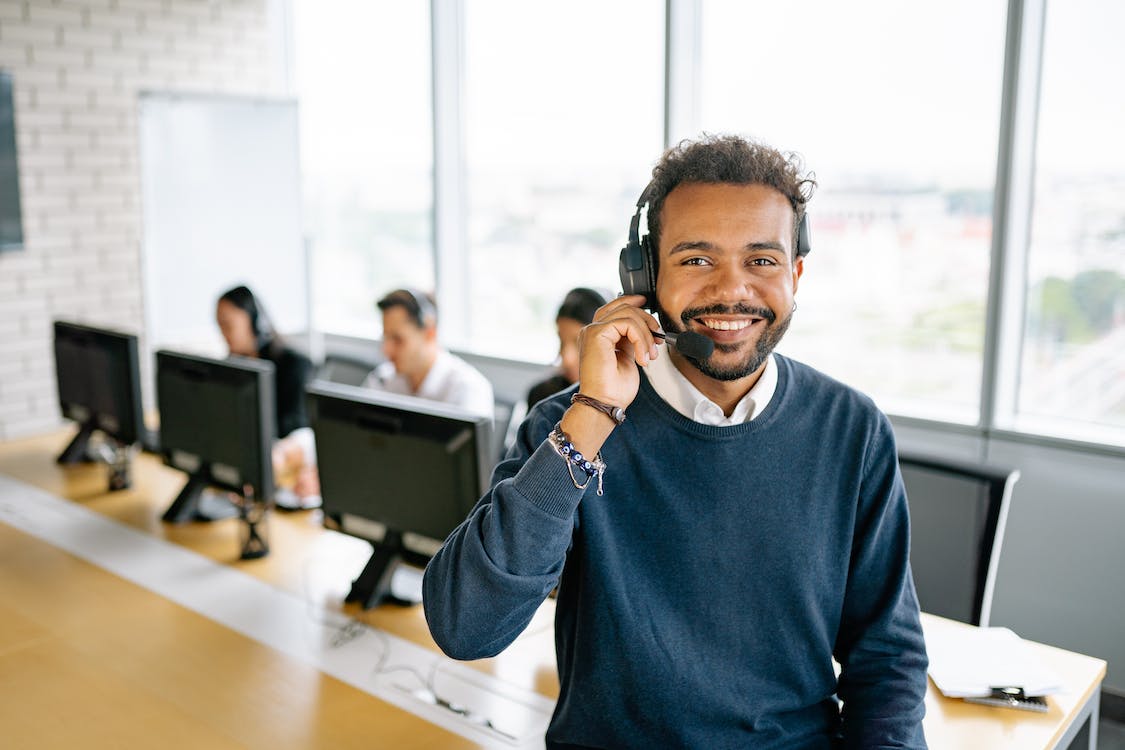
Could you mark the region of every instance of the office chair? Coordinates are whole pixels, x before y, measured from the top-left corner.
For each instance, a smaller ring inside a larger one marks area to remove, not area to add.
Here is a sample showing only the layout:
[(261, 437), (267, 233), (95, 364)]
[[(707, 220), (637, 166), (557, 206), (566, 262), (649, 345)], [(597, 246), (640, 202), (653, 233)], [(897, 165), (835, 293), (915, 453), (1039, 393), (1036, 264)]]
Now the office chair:
[(517, 403), (498, 397), (494, 397), (494, 418), (492, 436), (492, 451), (494, 459), (494, 465), (503, 459), (509, 446), (508, 437), (517, 408)]
[(324, 362), (318, 369), (316, 377), (318, 379), (346, 385), (359, 386), (379, 362), (375, 357), (367, 359), (336, 354), (329, 354), (325, 356)]
[(911, 520), (911, 564), (920, 605), (923, 611), (983, 627), (989, 624), (996, 575), (1012, 490), (1020, 475), (1018, 470), (904, 451), (899, 452), (899, 463), (908, 498)]

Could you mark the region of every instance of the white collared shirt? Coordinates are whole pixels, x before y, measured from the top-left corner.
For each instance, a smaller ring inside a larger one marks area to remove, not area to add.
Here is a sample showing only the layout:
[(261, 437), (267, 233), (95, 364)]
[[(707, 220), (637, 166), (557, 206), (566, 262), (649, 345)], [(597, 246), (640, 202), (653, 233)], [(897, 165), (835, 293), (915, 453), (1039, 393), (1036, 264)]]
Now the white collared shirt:
[(479, 415), (492, 417), (494, 410), (494, 398), (491, 384), (484, 375), (462, 359), (442, 349), (416, 392), (412, 389), (407, 378), (396, 371), (392, 362), (381, 363), (363, 382), (364, 387), (397, 394), (413, 396), (453, 405)]
[(775, 392), (778, 378), (777, 366), (773, 354), (769, 355), (762, 373), (752, 388), (736, 405), (730, 417), (726, 416), (721, 408), (698, 390), (674, 365), (666, 346), (662, 346), (657, 358), (648, 364), (646, 372), (650, 383), (658, 395), (678, 412), (687, 418), (699, 423), (712, 426), (732, 426), (753, 420), (765, 410)]

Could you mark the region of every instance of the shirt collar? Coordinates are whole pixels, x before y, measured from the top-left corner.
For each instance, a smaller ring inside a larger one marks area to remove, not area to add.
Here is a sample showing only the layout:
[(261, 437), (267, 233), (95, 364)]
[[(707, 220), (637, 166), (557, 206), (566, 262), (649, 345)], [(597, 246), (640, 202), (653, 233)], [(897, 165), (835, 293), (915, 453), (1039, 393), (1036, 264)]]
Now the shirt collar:
[(419, 387), (416, 393), (417, 396), (434, 400), (443, 400), (441, 390), (452, 367), (451, 355), (442, 348), (437, 354), (434, 361)]
[(768, 356), (762, 373), (753, 387), (736, 405), (730, 417), (726, 416), (720, 407), (700, 392), (672, 363), (667, 347), (663, 347), (658, 357), (646, 366), (646, 374), (653, 388), (660, 397), (680, 414), (693, 421), (712, 426), (732, 426), (753, 420), (763, 412), (773, 397), (778, 382), (778, 371), (773, 353)]

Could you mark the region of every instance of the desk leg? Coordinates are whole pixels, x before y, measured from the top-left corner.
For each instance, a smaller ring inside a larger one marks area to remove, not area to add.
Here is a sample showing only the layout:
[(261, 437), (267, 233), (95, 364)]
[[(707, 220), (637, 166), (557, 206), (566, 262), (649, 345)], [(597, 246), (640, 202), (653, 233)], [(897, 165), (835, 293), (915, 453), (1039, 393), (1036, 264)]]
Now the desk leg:
[(1098, 742), (1097, 744), (1100, 715), (1100, 687), (1094, 694), (1089, 721), (1090, 728), (1089, 731), (1089, 737), (1088, 750), (1097, 750)]
[(1087, 727), (1087, 735), (1086, 750), (1097, 750), (1098, 727), (1100, 716), (1100, 686), (1093, 691), (1092, 696), (1082, 707), (1077, 715), (1060, 740), (1054, 747), (1060, 750), (1083, 750), (1075, 740), (1079, 738), (1083, 729)]

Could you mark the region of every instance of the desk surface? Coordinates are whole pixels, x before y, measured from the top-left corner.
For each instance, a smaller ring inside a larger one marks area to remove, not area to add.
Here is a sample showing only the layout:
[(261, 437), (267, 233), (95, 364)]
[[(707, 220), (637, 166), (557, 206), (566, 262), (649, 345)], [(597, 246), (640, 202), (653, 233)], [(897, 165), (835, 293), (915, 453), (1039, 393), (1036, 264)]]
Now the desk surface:
[[(408, 748), (469, 748), (477, 745), (71, 555), (0, 522), (0, 725), (13, 746), (147, 747), (156, 737), (167, 747), (370, 747), (375, 739), (380, 746)], [(53, 459), (70, 438), (69, 432), (0, 444), (0, 472), (255, 576), (279, 588), (302, 595), (307, 556), (330, 549), (321, 559), (334, 561), (347, 581), (360, 570), (371, 548), (322, 529), (318, 511), (274, 515), (270, 520), (271, 555), (258, 561), (238, 561), (237, 521), (169, 526), (158, 519), (184, 482), (184, 476), (144, 454), (135, 462), (133, 489), (107, 495), (105, 468), (100, 466), (58, 467)], [(927, 698), (926, 735), (932, 748), (1052, 748), (1105, 676), (1105, 662), (1047, 646), (1035, 646), (1042, 659), (1060, 674), (1069, 692), (1051, 698), (1046, 715), (983, 707), (941, 697), (931, 684)], [(472, 666), (553, 699), (558, 693), (551, 628), (554, 604), (547, 602), (518, 642), (499, 656)], [(351, 617), (433, 650), (420, 608), (382, 607), (367, 613), (350, 604), (343, 610)]]

